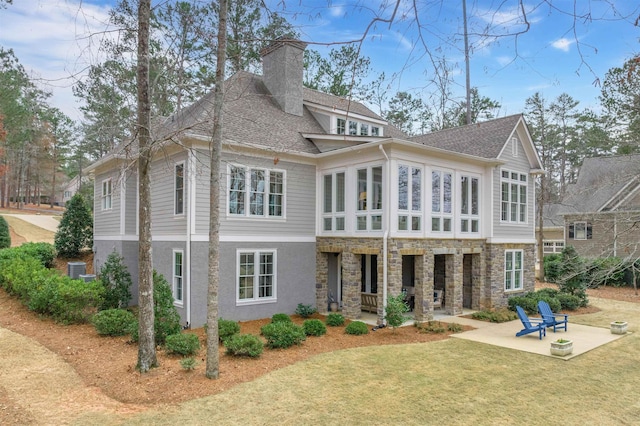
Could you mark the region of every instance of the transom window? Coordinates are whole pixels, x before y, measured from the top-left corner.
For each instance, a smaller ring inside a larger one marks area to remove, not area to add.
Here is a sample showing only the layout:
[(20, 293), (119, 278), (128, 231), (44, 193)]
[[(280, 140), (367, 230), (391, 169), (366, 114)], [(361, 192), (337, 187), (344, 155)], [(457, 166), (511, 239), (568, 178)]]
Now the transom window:
[(405, 231), (409, 230), (414, 231), (420, 231), (422, 228), (422, 169), (405, 165), (399, 165), (398, 170), (398, 230)]
[(237, 253), (237, 298), (238, 303), (246, 303), (266, 301), (276, 299), (276, 250), (239, 250)]
[(174, 215), (180, 215), (184, 213), (184, 163), (179, 163), (175, 165), (174, 174), (174, 184), (175, 198)]
[(460, 200), (460, 231), (464, 233), (479, 233), (479, 179), (474, 177), (466, 176), (462, 176), (460, 186), (461, 199)]
[(179, 304), (183, 303), (183, 250), (173, 250), (173, 293), (174, 301)]
[(432, 232), (452, 232), (452, 215), (453, 185), (452, 173), (438, 170), (432, 171), (432, 199), (431, 228)]
[(382, 230), (382, 166), (375, 166), (357, 170), (357, 191), (356, 226), (356, 230), (360, 231), (371, 230)]
[(503, 222), (522, 223), (527, 223), (527, 175), (509, 170), (501, 170), (501, 219)]
[(102, 200), (102, 210), (108, 210), (112, 209), (112, 180), (110, 177), (109, 179), (102, 181), (102, 192), (101, 196)]
[(260, 217), (282, 217), (284, 208), (284, 171), (278, 171), (237, 166), (229, 166), (228, 213), (232, 215)]
[(505, 250), (505, 270), (504, 287), (505, 291), (510, 291), (523, 289), (523, 250)]
[(323, 176), (323, 231), (345, 231), (345, 172), (339, 172)]

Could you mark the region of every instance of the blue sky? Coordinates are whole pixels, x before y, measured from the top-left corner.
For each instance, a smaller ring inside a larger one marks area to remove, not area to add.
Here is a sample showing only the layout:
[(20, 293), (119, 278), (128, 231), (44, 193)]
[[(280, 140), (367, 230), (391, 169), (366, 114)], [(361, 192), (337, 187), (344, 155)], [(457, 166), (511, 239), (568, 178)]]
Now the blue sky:
[[(599, 89), (594, 83), (598, 78), (603, 79), (606, 72), (639, 52), (640, 28), (633, 25), (640, 12), (640, 6), (635, 1), (623, 0), (598, 1), (594, 0), (533, 0), (524, 2), (529, 30), (515, 38), (513, 34), (526, 28), (516, 0), (467, 0), (471, 48), (471, 85), (479, 88), (480, 93), (502, 103), (501, 115), (523, 112), (525, 100), (537, 91), (551, 101), (564, 91), (580, 101), (580, 108), (596, 108)], [(76, 78), (81, 78), (88, 65), (97, 61), (99, 40), (107, 24), (107, 10), (116, 2), (105, 0), (14, 0), (15, 4), (0, 10), (0, 46), (13, 49), (21, 62), (42, 85), (53, 92), (52, 103), (74, 118), (79, 118), (78, 105), (72, 96), (71, 87)], [(422, 42), (427, 45), (432, 55), (445, 59), (455, 79), (454, 94), (463, 97), (464, 67), (461, 0), (417, 0), (421, 38), (410, 1), (402, 0), (393, 24), (379, 23), (372, 27), (362, 46), (362, 53), (370, 57), (372, 71), (398, 76), (390, 82), (390, 92), (410, 90), (426, 98), (435, 88), (429, 83), (433, 76), (432, 67)], [(309, 48), (325, 51), (329, 48), (319, 44), (359, 39), (374, 17), (391, 17), (391, 0), (293, 0), (284, 2), (286, 9), (282, 10), (282, 0), (268, 0), (300, 31), (302, 39), (312, 43)], [(497, 38), (480, 37), (487, 27)], [(572, 13), (574, 5), (579, 15), (591, 17), (574, 20)]]

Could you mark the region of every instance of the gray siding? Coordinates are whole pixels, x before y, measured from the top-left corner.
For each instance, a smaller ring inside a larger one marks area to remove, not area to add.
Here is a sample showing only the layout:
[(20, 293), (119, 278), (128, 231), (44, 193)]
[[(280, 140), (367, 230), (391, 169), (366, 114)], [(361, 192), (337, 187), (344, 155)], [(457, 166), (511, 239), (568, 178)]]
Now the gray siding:
[[(97, 174), (94, 181), (94, 235), (120, 235), (120, 220), (121, 190), (118, 172), (117, 170), (111, 170), (110, 172)], [(102, 210), (102, 182), (110, 178), (112, 179), (112, 208), (108, 210)]]
[(125, 235), (135, 235), (137, 232), (137, 219), (138, 213), (137, 209), (138, 191), (137, 173), (134, 172), (127, 174), (125, 200)]
[[(220, 212), (220, 229), (222, 235), (245, 236), (277, 235), (282, 236), (315, 236), (315, 166), (280, 161), (274, 166), (274, 158), (264, 159), (225, 154), (223, 158), (223, 169), (220, 183), (221, 187)], [(231, 217), (226, 215), (227, 203), (227, 167), (230, 163), (250, 167), (258, 167), (273, 170), (284, 170), (286, 175), (285, 180), (285, 211), (286, 219), (272, 218)], [(196, 189), (196, 233), (207, 235), (208, 231), (209, 218), (208, 157), (199, 156)]]
[(174, 171), (176, 163), (184, 161), (186, 171), (187, 167), (186, 160), (187, 156), (186, 152), (181, 152), (180, 154), (158, 160), (152, 163), (151, 179), (152, 219), (152, 233), (155, 235), (184, 235), (186, 232), (188, 197), (188, 179), (185, 179), (185, 214), (179, 215), (174, 215)]
[(331, 117), (328, 115), (317, 112), (312, 112), (313, 116), (323, 129), (326, 133), (331, 133)]
[[(492, 237), (513, 239), (534, 238), (535, 220), (534, 204), (535, 194), (535, 181), (533, 176), (529, 175), (530, 169), (530, 164), (520, 140), (519, 142), (518, 155), (514, 157), (511, 147), (510, 141), (499, 159), (505, 161), (505, 165), (495, 168), (493, 172), (493, 233)], [(527, 207), (528, 207), (526, 224), (505, 223), (501, 222), (501, 170), (505, 169), (528, 174), (527, 188)]]

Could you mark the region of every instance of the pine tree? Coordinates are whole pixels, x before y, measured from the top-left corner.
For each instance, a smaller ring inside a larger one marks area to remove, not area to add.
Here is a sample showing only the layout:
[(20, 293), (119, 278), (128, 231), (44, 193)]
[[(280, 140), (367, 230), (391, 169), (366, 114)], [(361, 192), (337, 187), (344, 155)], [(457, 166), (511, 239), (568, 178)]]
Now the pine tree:
[(54, 243), (58, 256), (70, 258), (78, 256), (82, 250), (93, 246), (93, 222), (91, 213), (81, 194), (77, 194), (67, 203), (67, 209), (63, 215), (55, 237)]

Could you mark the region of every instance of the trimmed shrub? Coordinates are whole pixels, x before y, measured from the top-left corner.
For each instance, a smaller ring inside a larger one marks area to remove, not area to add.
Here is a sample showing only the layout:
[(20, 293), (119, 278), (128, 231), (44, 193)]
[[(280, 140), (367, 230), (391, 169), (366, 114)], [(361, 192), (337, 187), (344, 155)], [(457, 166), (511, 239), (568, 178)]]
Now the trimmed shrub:
[(298, 304), (295, 313), (302, 317), (303, 318), (308, 318), (314, 314), (317, 311), (316, 308), (311, 305)]
[(462, 325), (455, 323), (451, 323), (447, 325), (447, 330), (453, 333), (459, 333), (463, 331), (463, 329)]
[(92, 322), (98, 334), (108, 336), (120, 336), (128, 334), (131, 326), (136, 321), (134, 314), (129, 311), (122, 309), (110, 309), (97, 312), (92, 318)]
[(132, 281), (131, 276), (123, 262), (124, 258), (114, 251), (108, 257), (100, 270), (100, 281), (105, 288), (104, 299), (99, 308), (101, 310), (109, 309), (126, 308), (131, 300), (131, 294), (130, 289), (132, 286)]
[(264, 345), (261, 339), (257, 336), (249, 334), (235, 334), (228, 339), (225, 343), (226, 350), (226, 354), (236, 356), (259, 357), (263, 351)]
[(186, 356), (195, 355), (200, 348), (200, 343), (197, 335), (189, 333), (180, 333), (167, 336), (165, 346), (168, 353)]
[(280, 322), (291, 323), (292, 323), (292, 320), (289, 315), (282, 313), (277, 313), (273, 315), (271, 319), (272, 323)]
[(358, 321), (354, 321), (347, 325), (348, 326), (344, 329), (346, 333), (352, 335), (361, 335), (368, 334), (369, 332), (368, 326), (364, 322)]
[(231, 320), (218, 319), (218, 326), (219, 340), (224, 343), (230, 338), (236, 334), (240, 333), (240, 327), (239, 323)]
[(405, 301), (405, 295), (401, 293), (396, 296), (388, 296), (387, 300), (387, 304), (385, 308), (385, 318), (387, 323), (390, 327), (395, 328), (400, 327), (408, 318), (403, 314), (409, 311), (409, 307)]
[(272, 349), (277, 348), (287, 348), (292, 346), (295, 344), (299, 345), (306, 339), (306, 335), (302, 327), (299, 326), (292, 323), (284, 322), (273, 322), (266, 325), (261, 328), (261, 332), (267, 340), (267, 346)]
[(529, 292), (523, 296), (516, 296), (509, 298), (508, 303), (509, 309), (515, 312), (517, 306), (521, 306), (527, 314), (536, 314), (538, 311), (538, 301), (543, 300), (549, 304), (553, 312), (557, 312), (561, 309), (561, 305), (557, 297), (560, 293), (556, 290), (546, 288), (548, 289), (542, 289), (535, 292)]
[(9, 248), (11, 245), (11, 240), (9, 228), (8, 224), (3, 216), (0, 216), (0, 249)]
[[(514, 311), (504, 308), (496, 310), (487, 310), (477, 311), (472, 314), (472, 318), (483, 321), (487, 321), (497, 323), (501, 323), (511, 321), (517, 319), (517, 315)], [(515, 311), (515, 304), (514, 309)]]
[(419, 325), (419, 329), (421, 333), (425, 333), (440, 334), (445, 333), (446, 330), (442, 323), (438, 321), (427, 321), (429, 322)]
[(59, 256), (68, 258), (78, 256), (83, 249), (92, 247), (93, 243), (93, 222), (90, 210), (81, 194), (76, 193), (66, 205), (66, 210), (63, 215), (54, 239), (55, 248)]
[(562, 293), (560, 293), (557, 298), (561, 306), (561, 310), (577, 310), (581, 305), (581, 301), (578, 296)]
[(191, 371), (195, 369), (198, 364), (198, 362), (192, 357), (187, 357), (189, 358), (184, 358), (180, 360), (180, 364), (183, 369), (187, 371)]
[(16, 248), (21, 254), (25, 256), (29, 256), (37, 259), (41, 264), (43, 266), (47, 268), (53, 268), (55, 256), (56, 254), (54, 246), (48, 243), (41, 242), (39, 243), (26, 243), (21, 245), (20, 247)]
[(326, 325), (334, 327), (338, 326), (342, 326), (345, 322), (345, 320), (344, 316), (338, 313), (329, 313), (326, 318)]
[(320, 336), (326, 334), (327, 330), (325, 324), (321, 320), (317, 319), (308, 319), (303, 322), (303, 327), (304, 331), (307, 336)]
[[(167, 336), (177, 334), (181, 332), (180, 318), (173, 303), (173, 298), (170, 287), (165, 278), (154, 270), (153, 272), (154, 292), (154, 316), (155, 341), (157, 345), (164, 345)], [(137, 319), (132, 325), (130, 329), (131, 339), (134, 342), (138, 342), (139, 336), (139, 323)]]
[(96, 308), (101, 302), (102, 296), (104, 289), (100, 283), (96, 281), (86, 283), (82, 280), (75, 280), (65, 276), (60, 276), (59, 281), (56, 299), (52, 302), (52, 314), (55, 320), (66, 324), (87, 322), (90, 317), (96, 312)]

